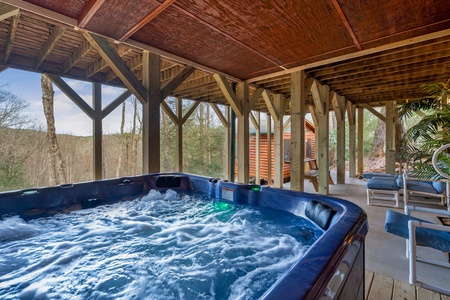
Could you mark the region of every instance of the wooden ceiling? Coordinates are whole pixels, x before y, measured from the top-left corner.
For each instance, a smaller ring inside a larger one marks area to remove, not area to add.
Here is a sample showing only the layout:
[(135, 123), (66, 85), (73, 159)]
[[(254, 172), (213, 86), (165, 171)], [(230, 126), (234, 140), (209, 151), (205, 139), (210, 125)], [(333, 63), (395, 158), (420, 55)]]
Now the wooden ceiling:
[[(224, 104), (228, 103), (212, 75), (218, 72), (232, 81), (247, 80), (254, 87), (262, 87), (273, 93), (283, 94), (286, 99), (290, 99), (290, 75), (293, 71), (304, 70), (306, 74), (357, 105), (381, 106), (387, 101), (403, 101), (423, 96), (418, 85), (423, 83), (448, 80), (450, 60), (450, 0), (380, 0), (376, 1), (340, 0), (129, 0), (0, 0), (0, 70), (10, 67), (31, 71), (52, 73), (67, 77), (119, 86), (125, 86), (85, 38), (83, 32), (88, 31), (105, 37), (139, 79), (142, 72), (142, 51), (147, 50), (161, 55), (163, 59), (161, 77), (162, 84), (169, 81), (187, 64), (197, 69), (172, 94), (194, 100)], [(263, 98), (256, 103), (255, 109), (266, 111)]]

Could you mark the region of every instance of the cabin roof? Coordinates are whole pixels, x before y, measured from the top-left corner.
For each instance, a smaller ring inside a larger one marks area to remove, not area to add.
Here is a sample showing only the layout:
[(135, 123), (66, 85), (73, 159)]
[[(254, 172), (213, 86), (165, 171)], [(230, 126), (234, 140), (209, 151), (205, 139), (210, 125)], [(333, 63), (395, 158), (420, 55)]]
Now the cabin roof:
[[(45, 0), (0, 0), (0, 70), (10, 67), (31, 71), (52, 73), (67, 77), (119, 86), (125, 86), (122, 81), (86, 39), (84, 32), (94, 33), (104, 37), (138, 79), (142, 78), (142, 51), (160, 54), (163, 59), (161, 74), (162, 86), (188, 65), (197, 68), (171, 95), (176, 97), (221, 104), (229, 104), (212, 76), (220, 73), (235, 83), (245, 80), (251, 84), (252, 90), (261, 87), (275, 94), (282, 94), (288, 102), (291, 92), (291, 73), (300, 70), (359, 107), (383, 105), (387, 101), (405, 101), (423, 96), (419, 86), (423, 83), (449, 80), (450, 2), (446, 0), (417, 0), (413, 1), (393, 0), (368, 1), (350, 0), (281, 0), (197, 0), (120, 0)], [(255, 110), (268, 111), (261, 96), (254, 105)]]

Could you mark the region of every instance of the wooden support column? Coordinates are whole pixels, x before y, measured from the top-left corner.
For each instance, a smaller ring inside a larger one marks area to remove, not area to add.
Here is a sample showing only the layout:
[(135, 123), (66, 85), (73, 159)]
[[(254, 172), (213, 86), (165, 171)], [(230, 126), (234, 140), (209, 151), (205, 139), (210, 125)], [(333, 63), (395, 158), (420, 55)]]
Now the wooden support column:
[(345, 184), (345, 133), (345, 97), (339, 96), (335, 93), (333, 93), (332, 100), (333, 108), (337, 122), (337, 151), (336, 155), (337, 165), (337, 184)]
[(143, 131), (142, 135), (143, 151), (143, 172), (145, 173), (160, 172), (160, 59), (159, 55), (153, 54), (147, 51), (143, 51), (143, 70), (142, 83), (147, 91), (146, 96), (146, 103), (143, 104)]
[(102, 132), (102, 106), (101, 83), (92, 83), (92, 91), (94, 112), (93, 125), (93, 164), (94, 180), (100, 180), (104, 178), (103, 173), (103, 167)]
[(256, 147), (255, 152), (255, 160), (256, 158), (255, 165), (255, 182), (256, 184), (260, 184), (260, 178), (261, 180), (260, 173), (260, 167), (261, 167), (260, 163), (261, 159), (260, 156), (261, 150), (260, 152), (261, 142), (261, 124), (260, 113), (258, 110), (257, 113), (256, 111), (254, 116), (253, 113), (250, 114), (253, 124), (255, 128), (255, 143)]
[(295, 190), (304, 191), (304, 172), (305, 168), (304, 164), (305, 152), (305, 113), (306, 108), (305, 105), (308, 92), (311, 87), (312, 81), (310, 78), (306, 78), (304, 71), (299, 71), (291, 74), (291, 155), (290, 168), (291, 178), (290, 189)]
[(386, 168), (386, 172), (391, 174), (395, 174), (395, 105), (396, 107), (395, 101), (388, 101), (386, 104), (386, 157), (385, 155), (386, 160), (385, 164)]
[(357, 170), (360, 175), (364, 173), (364, 129), (363, 131), (364, 123), (364, 108), (358, 108), (358, 120), (357, 126), (358, 124), (357, 133), (357, 138), (358, 142), (357, 149), (358, 165)]
[(349, 177), (351, 178), (355, 178), (356, 176), (356, 121), (356, 106), (352, 104), (348, 101), (346, 105), (347, 107), (347, 112), (349, 127)]
[(183, 123), (179, 122), (179, 120), (182, 120), (183, 116), (182, 102), (183, 102), (181, 97), (176, 98), (176, 113), (178, 120), (176, 124), (176, 137), (177, 141), (176, 158), (176, 168), (178, 172), (183, 172)]
[(237, 135), (238, 143), (238, 182), (245, 183), (249, 183), (249, 117), (249, 86), (247, 82), (243, 82), (237, 84), (236, 96), (238, 101), (241, 105), (242, 111), (242, 115), (238, 116), (238, 137)]
[(272, 118), (270, 114), (267, 114), (266, 118), (267, 124), (267, 161), (268, 167), (267, 165), (268, 171), (268, 176), (267, 180), (269, 185), (273, 185), (272, 178), (272, 150), (271, 152), (272, 146)]
[(329, 91), (329, 87), (325, 85), (320, 85), (317, 81), (313, 81), (311, 90), (316, 109), (318, 125), (318, 139), (315, 141), (318, 145), (318, 153), (317, 157), (318, 167), (318, 180), (319, 186), (317, 191), (321, 194), (328, 195), (329, 191), (329, 181), (328, 183), (329, 175), (329, 106), (330, 100)]
[(278, 188), (282, 188), (284, 181), (283, 167), (284, 163), (284, 152), (283, 147), (284, 149), (283, 132), (284, 132), (283, 115), (282, 106), (283, 108), (283, 98), (281, 94), (277, 94), (274, 98), (274, 108), (276, 109), (277, 117), (274, 121), (274, 186)]

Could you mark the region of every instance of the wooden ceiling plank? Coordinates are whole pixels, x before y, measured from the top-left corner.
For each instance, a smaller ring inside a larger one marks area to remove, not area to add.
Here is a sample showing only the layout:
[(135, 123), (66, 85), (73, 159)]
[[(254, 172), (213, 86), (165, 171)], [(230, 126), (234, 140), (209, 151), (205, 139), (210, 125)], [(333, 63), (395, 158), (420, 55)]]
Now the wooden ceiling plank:
[(64, 63), (63, 69), (62, 73), (67, 73), (70, 69), (83, 59), (89, 52), (92, 48), (90, 43), (86, 40), (84, 40), (80, 46), (68, 57)]
[(96, 118), (95, 117), (95, 111), (84, 100), (59, 76), (58, 75), (46, 73), (45, 75), (71, 100), (85, 113), (92, 119)]
[(108, 42), (107, 40), (99, 36), (85, 32), (84, 35), (94, 48), (98, 51), (100, 55), (105, 61), (118, 75), (118, 76), (122, 81), (133, 93), (142, 103), (146, 103), (147, 99), (147, 93), (146, 89), (142, 84), (136, 77), (119, 55)]
[(311, 91), (312, 95), (315, 105), (316, 109), (315, 109), (317, 114), (320, 116), (325, 114), (325, 112), (324, 108), (322, 104), (321, 97), (321, 89), (320, 84), (316, 81), (318, 80), (314, 80), (311, 87)]
[(152, 20), (158, 15), (172, 4), (176, 0), (166, 0), (156, 8), (140, 21), (124, 34), (119, 38), (119, 41), (124, 41), (127, 39)]
[(235, 112), (237, 116), (242, 117), (243, 115), (242, 106), (241, 104), (238, 100), (236, 94), (232, 89), (230, 84), (227, 80), (226, 77), (220, 74), (215, 74), (213, 76), (219, 86), (225, 97)]
[(281, 71), (275, 72), (265, 75), (254, 77), (246, 80), (251, 83), (273, 77), (278, 76), (289, 74), (293, 72), (305, 70), (334, 63), (341, 62), (346, 60), (364, 56), (367, 55), (393, 49), (404, 46), (411, 45), (421, 42), (439, 38), (444, 37), (450, 35), (450, 29), (447, 29), (439, 31), (404, 40), (392, 43), (387, 44), (377, 47), (362, 50), (358, 52), (351, 53), (342, 55), (312, 63), (306, 64), (296, 67)]
[(56, 45), (58, 41), (62, 36), (64, 32), (66, 29), (59, 26), (55, 26), (52, 31), (49, 37), (40, 51), (36, 59), (36, 61), (35, 68), (39, 68), (42, 63), (48, 56)]
[(4, 3), (0, 3), (0, 21), (7, 19), (16, 15), (19, 14), (19, 9), (15, 7)]
[[(141, 54), (137, 54), (137, 55), (130, 59), (126, 62), (129, 68), (133, 71), (134, 71), (137, 69), (142, 67), (142, 56)], [(107, 80), (105, 81), (109, 82), (113, 80), (118, 77), (116, 73), (114, 71), (110, 71), (107, 75)], [(121, 53), (118, 55), (122, 57)], [(140, 79), (142, 78), (137, 77)]]
[(187, 66), (169, 82), (162, 87), (160, 93), (160, 99), (164, 99), (170, 95), (179, 85), (195, 71), (195, 67)]
[(350, 35), (355, 45), (358, 49), (358, 50), (362, 50), (362, 48), (352, 28), (340, 5), (337, 0), (331, 0), (331, 1), (337, 12), (339, 17)]
[(78, 19), (78, 27), (80, 28), (84, 28), (104, 3), (106, 1), (104, 0), (90, 0), (86, 6), (85, 7), (82, 13)]
[(4, 47), (3, 63), (7, 63), (11, 54), (11, 53), (16, 35), (17, 30), (20, 17), (20, 14), (17, 14), (13, 16), (11, 20), (9, 29), (6, 37), (6, 41)]

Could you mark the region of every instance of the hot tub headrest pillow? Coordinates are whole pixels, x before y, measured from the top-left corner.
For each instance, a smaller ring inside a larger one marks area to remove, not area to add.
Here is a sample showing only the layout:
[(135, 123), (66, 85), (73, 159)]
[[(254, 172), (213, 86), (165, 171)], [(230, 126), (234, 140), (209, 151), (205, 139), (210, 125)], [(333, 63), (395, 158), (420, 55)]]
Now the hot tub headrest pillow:
[(305, 210), (305, 214), (308, 218), (314, 222), (324, 230), (327, 230), (330, 224), (332, 219), (336, 212), (336, 210), (330, 207), (315, 200), (310, 200), (306, 206)]

